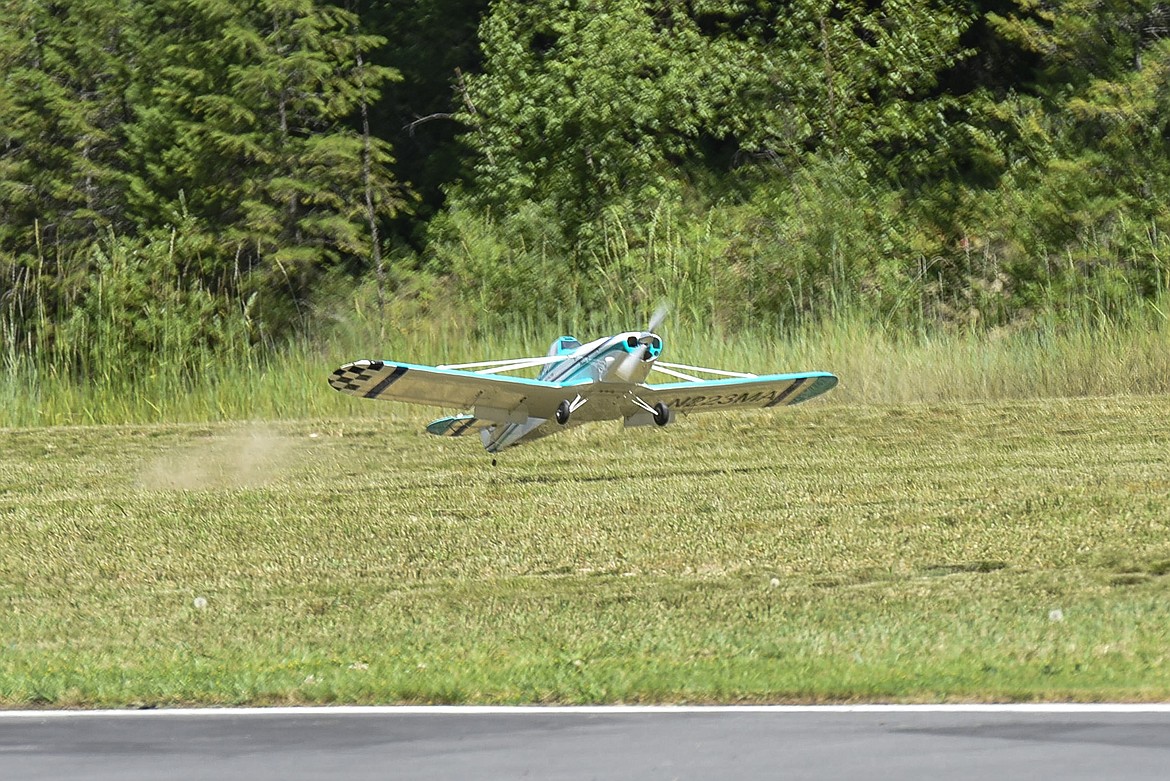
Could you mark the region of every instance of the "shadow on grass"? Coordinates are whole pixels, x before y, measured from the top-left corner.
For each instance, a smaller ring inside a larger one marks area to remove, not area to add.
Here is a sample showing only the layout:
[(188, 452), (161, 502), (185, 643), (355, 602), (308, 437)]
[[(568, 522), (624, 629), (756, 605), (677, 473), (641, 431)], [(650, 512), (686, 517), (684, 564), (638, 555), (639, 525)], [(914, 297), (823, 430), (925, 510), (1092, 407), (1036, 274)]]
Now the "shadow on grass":
[[(559, 473), (513, 476), (505, 479), (509, 482), (520, 484), (594, 483), (630, 479), (630, 472), (620, 473), (607, 472), (603, 474), (587, 474)], [(772, 470), (771, 466), (752, 466), (750, 467), (725, 467), (700, 469), (670, 470), (667, 474), (671, 477), (710, 477), (726, 475), (763, 473)], [(639, 478), (650, 475), (650, 469), (645, 472), (635, 471), (634, 475)]]
[[(615, 482), (632, 479), (652, 479), (653, 469), (642, 469), (640, 464), (639, 468), (621, 472), (600, 472), (585, 470), (579, 473), (561, 471), (533, 474), (509, 474), (506, 468), (486, 467), (481, 474), (470, 475), (465, 472), (438, 475), (431, 479), (395, 482), (386, 486), (398, 490), (466, 489), (482, 484), (545, 485), (602, 483), (611, 481)], [(767, 465), (754, 466), (697, 468), (691, 469), (672, 469), (664, 474), (670, 477), (697, 478), (766, 473), (773, 468)]]

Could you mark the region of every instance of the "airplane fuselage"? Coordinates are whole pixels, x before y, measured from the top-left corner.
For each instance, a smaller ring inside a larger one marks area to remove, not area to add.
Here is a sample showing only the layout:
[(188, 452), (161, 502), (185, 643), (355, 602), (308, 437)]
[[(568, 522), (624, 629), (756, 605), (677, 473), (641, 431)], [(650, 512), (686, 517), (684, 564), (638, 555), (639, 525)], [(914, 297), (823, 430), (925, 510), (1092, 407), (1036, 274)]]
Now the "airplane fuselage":
[[(584, 380), (614, 384), (635, 385), (644, 382), (661, 352), (663, 343), (660, 337), (648, 332), (626, 332), (612, 336), (600, 338), (583, 345), (570, 337), (563, 337), (554, 342), (549, 355), (563, 354), (567, 357), (562, 361), (545, 367), (539, 375), (539, 380), (567, 383)], [(566, 349), (565, 345), (580, 345)]]
[[(637, 389), (646, 379), (661, 352), (663, 344), (661, 337), (649, 332), (626, 332), (608, 337), (603, 337), (582, 345), (571, 337), (561, 337), (550, 347), (550, 355), (565, 354), (565, 360), (545, 366), (538, 377), (540, 381), (563, 383), (588, 382), (588, 399), (579, 394), (574, 402), (570, 402), (564, 419), (530, 418), (522, 422), (500, 424), (483, 430), (480, 435), (488, 452), (497, 452), (531, 435), (542, 436), (569, 423), (570, 417), (574, 424), (607, 419), (628, 418), (641, 412), (636, 403)], [(547, 430), (538, 432), (543, 425)]]

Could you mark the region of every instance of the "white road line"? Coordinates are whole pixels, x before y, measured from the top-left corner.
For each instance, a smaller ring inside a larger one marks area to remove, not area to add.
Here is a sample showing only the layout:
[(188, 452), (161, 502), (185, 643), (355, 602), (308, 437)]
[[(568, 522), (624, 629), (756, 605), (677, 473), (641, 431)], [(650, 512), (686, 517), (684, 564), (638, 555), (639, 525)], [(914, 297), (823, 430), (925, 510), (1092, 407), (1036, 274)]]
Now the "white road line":
[(1170, 703), (994, 703), (990, 704), (908, 704), (804, 705), (625, 705), (603, 706), (417, 706), (346, 706), (183, 708), (75, 710), (0, 710), (0, 719), (40, 719), (104, 717), (213, 717), (236, 716), (351, 716), (376, 715), (401, 716), (428, 715), (600, 715), (639, 714), (724, 714), (767, 713), (775, 714), (826, 713), (1026, 713), (1045, 714), (1170, 713)]

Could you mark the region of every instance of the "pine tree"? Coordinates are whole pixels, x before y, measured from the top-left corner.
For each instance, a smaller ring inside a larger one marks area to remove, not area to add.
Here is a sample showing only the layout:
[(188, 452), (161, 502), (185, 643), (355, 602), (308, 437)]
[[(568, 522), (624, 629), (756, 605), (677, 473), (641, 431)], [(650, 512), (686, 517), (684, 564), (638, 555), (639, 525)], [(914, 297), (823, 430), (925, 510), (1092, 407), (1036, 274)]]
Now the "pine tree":
[(135, 60), (127, 3), (116, 0), (92, 0), (60, 5), (5, 0), (0, 5), (0, 71), (6, 75), (0, 82), (0, 251), (37, 254), (52, 246), (51, 256), (66, 256), (107, 228), (120, 228), (122, 213), (120, 155), (123, 145), (122, 127), (127, 111), (126, 101)]
[(318, 272), (343, 257), (370, 256), (370, 206), (379, 218), (393, 216), (403, 205), (402, 193), (391, 172), (392, 155), (388, 143), (360, 133), (350, 121), (362, 104), (375, 101), (383, 84), (396, 76), (392, 71), (359, 60), (382, 39), (358, 32), (358, 17), (343, 9), (306, 0), (254, 0), (250, 2), (163, 0), (148, 7), (147, 25), (167, 32), (158, 51), (157, 80), (141, 107), (131, 137), (133, 154), (141, 161), (133, 178), (133, 211), (145, 231), (185, 218), (195, 229), (215, 237), (219, 251), (192, 260), (206, 277), (248, 279), (246, 286), (274, 299), (298, 299), (306, 294)]

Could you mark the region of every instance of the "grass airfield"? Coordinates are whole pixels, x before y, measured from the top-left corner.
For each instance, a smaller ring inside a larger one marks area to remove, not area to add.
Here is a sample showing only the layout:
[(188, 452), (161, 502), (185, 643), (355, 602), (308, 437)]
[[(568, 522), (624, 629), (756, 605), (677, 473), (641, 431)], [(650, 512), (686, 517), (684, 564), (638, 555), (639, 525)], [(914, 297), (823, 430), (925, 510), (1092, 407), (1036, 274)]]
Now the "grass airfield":
[(392, 405), (378, 406), (383, 418), (257, 423), (0, 429), (0, 706), (135, 706), (318, 703), (500, 703), (1166, 700), (1170, 693), (1170, 396), (1059, 400), (857, 406), (815, 402), (787, 411), (691, 416), (662, 431), (596, 424), (503, 453), (495, 469), (476, 441), (440, 439), (420, 432), (432, 415)]

